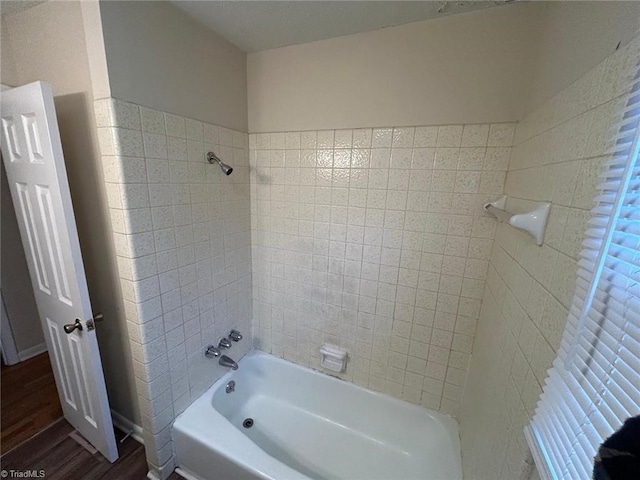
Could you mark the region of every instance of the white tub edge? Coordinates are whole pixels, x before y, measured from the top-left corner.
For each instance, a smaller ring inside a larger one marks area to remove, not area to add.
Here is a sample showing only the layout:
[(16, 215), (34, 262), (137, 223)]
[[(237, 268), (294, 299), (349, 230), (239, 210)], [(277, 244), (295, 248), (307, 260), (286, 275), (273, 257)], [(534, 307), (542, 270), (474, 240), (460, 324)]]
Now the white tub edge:
[[(235, 467), (243, 469), (257, 478), (265, 480), (279, 479), (296, 480), (311, 480), (307, 476), (301, 473), (267, 454), (257, 445), (252, 443), (241, 451), (235, 451), (234, 447), (229, 448), (229, 442), (225, 445), (211, 445), (202, 438), (210, 432), (200, 432), (197, 422), (192, 430), (188, 427), (191, 419), (186, 413), (193, 407), (202, 404), (210, 404), (214, 394), (222, 385), (226, 385), (233, 373), (232, 369), (219, 379), (174, 420), (172, 427), (173, 435), (189, 437), (200, 445), (207, 445), (220, 457)], [(381, 397), (400, 407), (413, 410), (423, 415), (429, 415), (441, 424), (452, 443), (452, 447), (460, 454), (458, 465), (460, 478), (462, 479), (461, 443), (457, 421), (451, 416), (410, 403), (387, 394), (371, 390), (311, 368), (294, 363), (259, 350), (251, 350), (240, 359), (239, 363), (246, 358), (255, 357), (265, 357), (272, 361), (286, 364), (286, 368), (294, 368), (316, 376), (320, 376), (326, 381), (339, 382), (374, 396)], [(187, 480), (206, 480), (190, 470), (179, 466), (176, 471)], [(232, 428), (230, 437), (245, 436), (225, 419), (222, 426)], [(259, 465), (269, 467), (261, 470), (255, 467), (250, 460), (257, 460)], [(174, 449), (177, 444), (174, 438)], [(187, 424), (185, 429), (182, 423)]]

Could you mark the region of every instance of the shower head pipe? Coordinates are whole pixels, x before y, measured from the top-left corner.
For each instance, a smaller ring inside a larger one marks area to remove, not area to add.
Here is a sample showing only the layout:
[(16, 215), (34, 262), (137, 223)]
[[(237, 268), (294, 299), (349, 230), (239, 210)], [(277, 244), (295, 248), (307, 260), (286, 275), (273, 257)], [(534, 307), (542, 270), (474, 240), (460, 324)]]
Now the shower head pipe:
[(232, 173), (233, 169), (232, 167), (224, 163), (214, 152), (211, 151), (206, 154), (207, 161), (211, 164), (217, 163), (224, 174), (228, 176)]

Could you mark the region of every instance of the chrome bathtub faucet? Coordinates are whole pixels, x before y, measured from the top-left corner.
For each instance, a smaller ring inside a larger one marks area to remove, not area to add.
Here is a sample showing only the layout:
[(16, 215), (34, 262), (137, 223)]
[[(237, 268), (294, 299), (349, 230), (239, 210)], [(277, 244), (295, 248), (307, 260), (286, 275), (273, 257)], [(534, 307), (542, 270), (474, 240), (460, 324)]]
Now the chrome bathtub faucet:
[(222, 355), (219, 360), (220, 365), (225, 367), (229, 367), (233, 370), (237, 370), (238, 369), (238, 365), (234, 360), (229, 357), (225, 355)]
[[(233, 370), (238, 370), (238, 365), (236, 361), (225, 355), (221, 355), (221, 349), (212, 345), (208, 345), (205, 350), (205, 356), (208, 358), (215, 358), (219, 357), (219, 365), (226, 367), (229, 367)], [(230, 348), (228, 347), (223, 347), (220, 345), (221, 348)]]

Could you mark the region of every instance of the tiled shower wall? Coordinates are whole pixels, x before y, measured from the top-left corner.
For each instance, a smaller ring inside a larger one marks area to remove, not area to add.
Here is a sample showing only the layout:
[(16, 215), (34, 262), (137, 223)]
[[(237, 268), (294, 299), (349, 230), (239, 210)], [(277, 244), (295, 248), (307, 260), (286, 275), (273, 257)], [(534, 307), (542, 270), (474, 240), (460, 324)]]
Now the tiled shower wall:
[(320, 369), (319, 347), (326, 342), (344, 347), (349, 353), (348, 369), (340, 376), (363, 386), (454, 415), (458, 414), (497, 222), (483, 211), (481, 205), (502, 195), (515, 124), (424, 126), (420, 127), (250, 134), (253, 284), (254, 306), (254, 341), (258, 348), (303, 365)]
[[(103, 99), (95, 103), (103, 165), (129, 334), (148, 461), (159, 473), (173, 470), (170, 428), (172, 420), (227, 370), (203, 355), (204, 349), (235, 327), (245, 334), (245, 339), (227, 351), (237, 361), (249, 348), (252, 311), (251, 290), (250, 203), (247, 134), (112, 99)], [(231, 176), (224, 176), (217, 165), (208, 165), (204, 153), (214, 150), (221, 159), (235, 168)]]
[(465, 478), (472, 480), (525, 480), (536, 476), (523, 430), (532, 416), (545, 379), (560, 342), (574, 290), (577, 262), (583, 236), (596, 193), (597, 177), (603, 164), (615, 124), (626, 101), (624, 88), (635, 73), (640, 55), (640, 39), (636, 39), (518, 123), (505, 190), (510, 199), (508, 207), (515, 211), (524, 210), (539, 201), (552, 201), (552, 207), (543, 247), (534, 246), (531, 238), (504, 224), (498, 227), (490, 264), (480, 320), (460, 420)]

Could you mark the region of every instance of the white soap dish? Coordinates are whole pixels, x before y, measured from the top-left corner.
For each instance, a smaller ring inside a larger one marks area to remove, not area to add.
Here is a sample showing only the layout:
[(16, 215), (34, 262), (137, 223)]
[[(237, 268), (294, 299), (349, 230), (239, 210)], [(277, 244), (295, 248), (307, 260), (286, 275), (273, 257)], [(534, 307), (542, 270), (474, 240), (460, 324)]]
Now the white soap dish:
[(347, 352), (337, 346), (330, 344), (324, 344), (320, 349), (321, 357), (322, 355), (321, 362), (322, 367), (333, 372), (339, 373), (344, 371), (346, 367), (347, 356)]
[(542, 245), (547, 222), (551, 206), (549, 202), (539, 203), (535, 209), (527, 213), (519, 214), (510, 213), (505, 210), (507, 197), (506, 195), (495, 201), (484, 205), (485, 210), (494, 216), (500, 221), (505, 222), (514, 227), (526, 232), (534, 238), (536, 245)]

